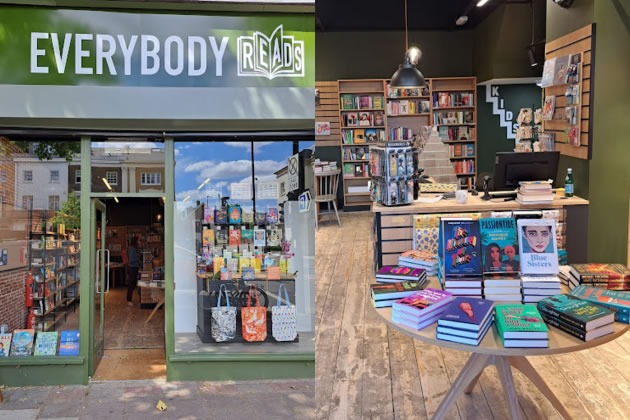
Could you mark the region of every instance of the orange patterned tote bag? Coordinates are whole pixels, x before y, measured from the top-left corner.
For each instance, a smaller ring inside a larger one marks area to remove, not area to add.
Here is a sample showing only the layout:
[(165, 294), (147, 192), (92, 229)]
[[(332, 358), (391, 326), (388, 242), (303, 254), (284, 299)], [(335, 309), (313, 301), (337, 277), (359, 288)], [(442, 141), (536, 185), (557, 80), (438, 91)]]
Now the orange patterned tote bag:
[[(242, 323), (242, 330), (244, 339), (249, 342), (256, 342), (265, 341), (267, 334), (266, 309), (264, 306), (260, 306), (259, 300), (254, 286), (249, 287), (247, 306), (241, 309)], [(252, 291), (253, 289), (256, 302), (256, 306), (251, 306), (251, 297)]]

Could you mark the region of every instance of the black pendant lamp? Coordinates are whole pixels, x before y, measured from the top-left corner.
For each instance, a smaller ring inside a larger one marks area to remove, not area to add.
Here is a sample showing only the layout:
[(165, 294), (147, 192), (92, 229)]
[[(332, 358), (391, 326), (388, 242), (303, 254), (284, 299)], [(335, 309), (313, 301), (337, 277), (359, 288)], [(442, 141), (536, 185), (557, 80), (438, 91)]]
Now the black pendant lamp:
[(409, 48), (408, 43), (407, 0), (405, 0), (405, 24), (406, 50), (404, 63), (400, 65), (397, 71), (393, 75), (391, 79), (390, 86), (394, 88), (420, 88), (425, 86), (425, 79), (421, 72), (416, 68), (421, 56), (421, 51), (416, 47)]

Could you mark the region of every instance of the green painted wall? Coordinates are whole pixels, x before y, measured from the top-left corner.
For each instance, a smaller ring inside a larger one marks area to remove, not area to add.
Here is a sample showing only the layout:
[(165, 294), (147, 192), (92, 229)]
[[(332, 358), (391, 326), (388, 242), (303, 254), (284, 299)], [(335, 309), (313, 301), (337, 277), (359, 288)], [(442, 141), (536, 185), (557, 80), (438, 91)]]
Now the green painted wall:
[[(316, 81), (346, 79), (379, 78), (389, 78), (403, 61), (405, 50), (405, 36), (403, 31), (375, 31), (371, 32), (316, 32)], [(472, 64), (473, 42), (472, 31), (464, 30), (460, 31), (410, 31), (409, 36), (409, 45), (417, 45), (423, 53), (418, 67), (425, 76), (432, 77), (469, 76), (473, 74)]]
[[(486, 86), (479, 86), (477, 90), (477, 127), (478, 133), (477, 150), (478, 174), (489, 172), (490, 177), (494, 171), (494, 160), (496, 152), (510, 152), (514, 150), (514, 139), (507, 139), (507, 129), (500, 126), (500, 116), (492, 114), (492, 104), (486, 101)], [(541, 97), (541, 90), (538, 86), (529, 84), (523, 85), (498, 85), (499, 98), (503, 100), (505, 110), (513, 113), (512, 123), (515, 123), (521, 108), (531, 108), (535, 105), (540, 107)]]

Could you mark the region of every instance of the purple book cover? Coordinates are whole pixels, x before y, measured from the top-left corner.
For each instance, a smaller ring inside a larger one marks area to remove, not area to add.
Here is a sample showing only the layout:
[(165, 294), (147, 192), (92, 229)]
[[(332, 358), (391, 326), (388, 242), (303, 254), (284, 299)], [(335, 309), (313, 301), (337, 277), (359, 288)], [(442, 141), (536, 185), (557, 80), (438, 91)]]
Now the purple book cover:
[(445, 312), (440, 319), (440, 321), (447, 321), (460, 323), (471, 324), (479, 326), (487, 317), (488, 313), (492, 312), (493, 302), (489, 300), (463, 297), (456, 297), (448, 306)]
[(399, 310), (418, 316), (422, 316), (439, 308), (447, 304), (453, 300), (453, 295), (449, 292), (431, 288), (427, 288), (393, 303), (393, 310)]
[(425, 270), (420, 268), (412, 268), (400, 266), (384, 266), (377, 272), (377, 277), (381, 276), (394, 277), (398, 277), (406, 279), (409, 278), (413, 278), (418, 279), (422, 274)]

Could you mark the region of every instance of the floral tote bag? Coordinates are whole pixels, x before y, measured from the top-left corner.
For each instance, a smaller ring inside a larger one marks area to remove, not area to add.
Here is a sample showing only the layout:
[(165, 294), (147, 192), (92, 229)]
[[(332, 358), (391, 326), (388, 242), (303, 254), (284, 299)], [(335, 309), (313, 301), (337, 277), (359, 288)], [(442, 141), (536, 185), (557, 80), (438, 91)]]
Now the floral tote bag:
[[(214, 340), (218, 342), (225, 342), (234, 339), (236, 335), (236, 307), (232, 307), (230, 306), (228, 293), (225, 285), (221, 285), (217, 302), (217, 306), (211, 309), (211, 335)], [(223, 307), (221, 305), (221, 301), (222, 295), (225, 295), (226, 303), (227, 306)]]
[[(287, 290), (284, 284), (281, 284), (279, 289), (277, 305), (272, 307), (272, 336), (277, 341), (294, 341), (297, 335), (297, 330), (296, 309), (295, 305), (290, 304)], [(281, 305), (282, 298), (282, 290), (284, 290), (285, 301), (286, 305)]]
[[(244, 339), (249, 342), (257, 342), (266, 340), (267, 334), (266, 309), (264, 306), (260, 306), (259, 300), (254, 286), (250, 286), (249, 289), (247, 303), (247, 307), (243, 307), (241, 310), (242, 324), (242, 330)], [(252, 291), (253, 289), (256, 302), (256, 306), (251, 306), (251, 297)]]

